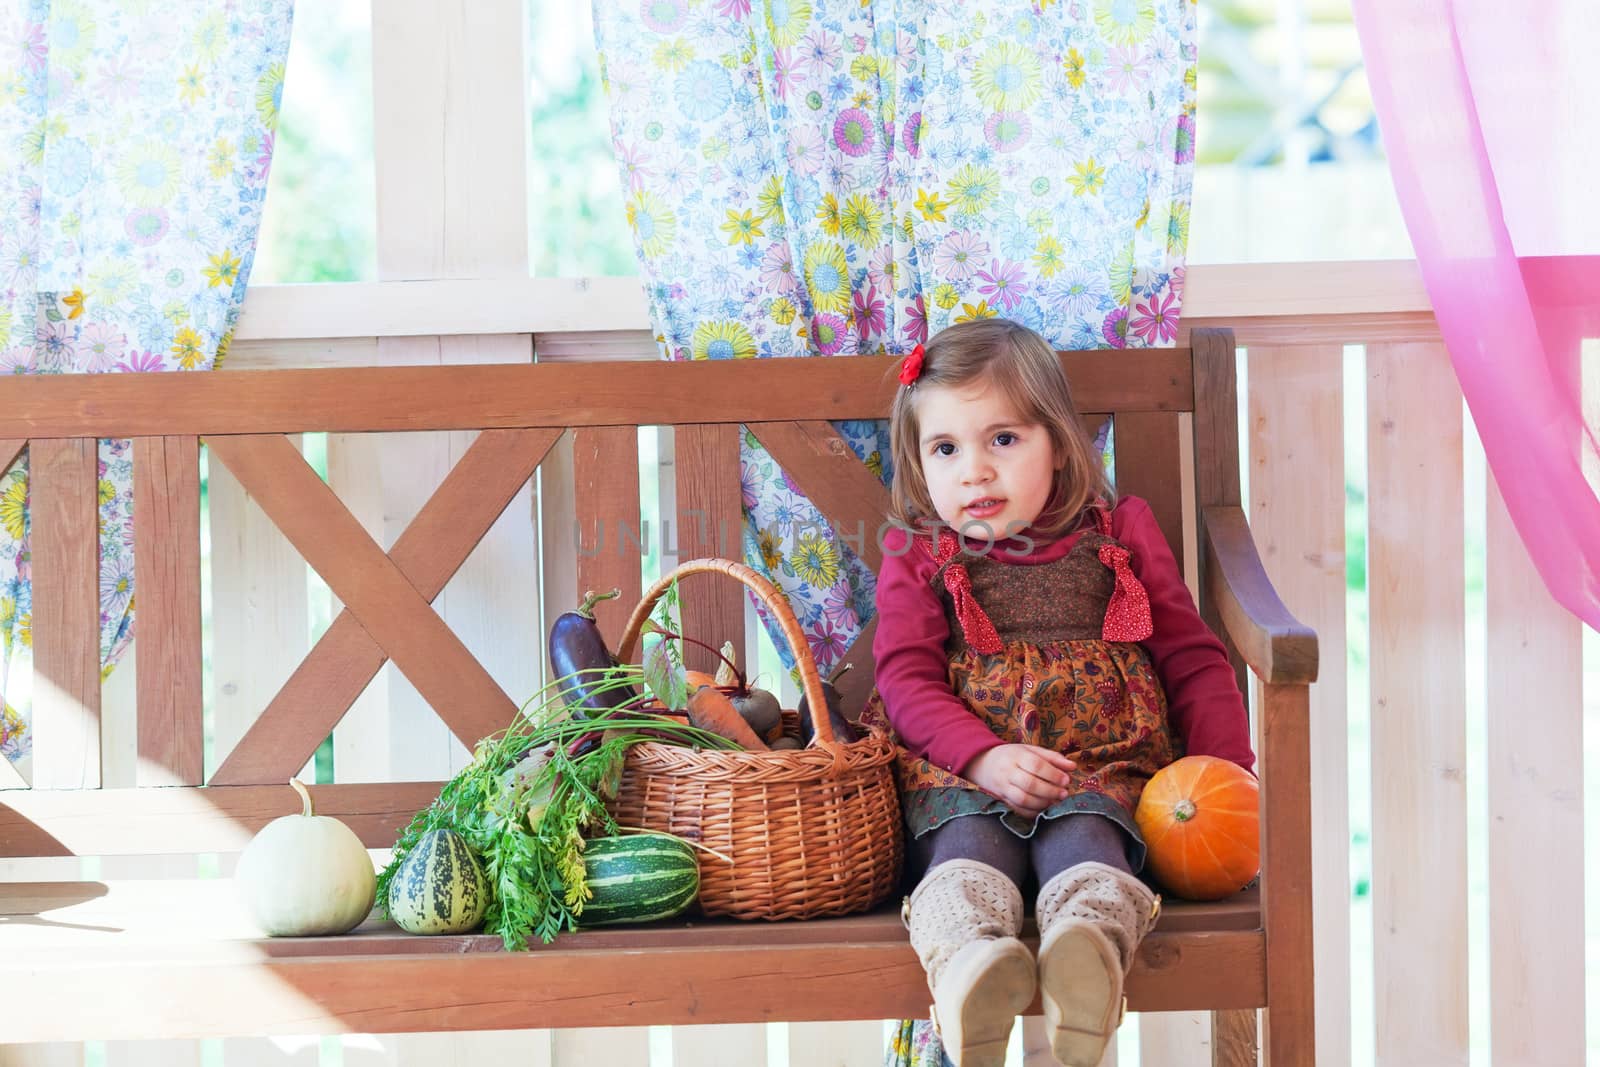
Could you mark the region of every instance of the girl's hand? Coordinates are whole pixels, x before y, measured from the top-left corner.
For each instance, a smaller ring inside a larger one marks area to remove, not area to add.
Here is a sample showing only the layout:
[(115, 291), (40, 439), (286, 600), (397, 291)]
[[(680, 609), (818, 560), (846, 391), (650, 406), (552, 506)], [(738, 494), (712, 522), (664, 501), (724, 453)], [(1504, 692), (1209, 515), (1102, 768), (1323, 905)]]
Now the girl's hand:
[(985, 791), (1003, 801), (1022, 814), (1035, 816), (1068, 795), (1069, 773), (1077, 764), (1060, 753), (1041, 747), (1023, 744), (1005, 744), (987, 750), (974, 759), (965, 769), (963, 776)]

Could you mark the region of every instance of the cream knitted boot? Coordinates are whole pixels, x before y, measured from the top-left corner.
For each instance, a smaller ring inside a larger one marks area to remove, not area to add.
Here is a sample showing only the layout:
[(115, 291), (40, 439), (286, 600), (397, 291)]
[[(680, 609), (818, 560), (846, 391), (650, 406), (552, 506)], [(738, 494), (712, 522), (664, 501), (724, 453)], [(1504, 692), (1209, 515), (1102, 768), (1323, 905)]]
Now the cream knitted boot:
[(1160, 899), (1135, 876), (1098, 862), (1086, 862), (1059, 873), (1039, 890), (1036, 915), (1041, 937), (1038, 965), (1043, 1008), (1055, 1058), (1066, 1067), (1096, 1067), (1122, 1018), (1123, 983), (1140, 942), (1153, 925), (1160, 909)]
[(1023, 901), (1017, 886), (1000, 871), (982, 862), (952, 859), (937, 866), (926, 875), (908, 901), (906, 919), (912, 945), (926, 970), (934, 1002), (933, 1017), (947, 1055), (957, 1067), (1003, 1067), (1008, 1038), (1017, 1015), (1031, 1002), (1036, 988), (1035, 961), (1017, 937), (1023, 921)]

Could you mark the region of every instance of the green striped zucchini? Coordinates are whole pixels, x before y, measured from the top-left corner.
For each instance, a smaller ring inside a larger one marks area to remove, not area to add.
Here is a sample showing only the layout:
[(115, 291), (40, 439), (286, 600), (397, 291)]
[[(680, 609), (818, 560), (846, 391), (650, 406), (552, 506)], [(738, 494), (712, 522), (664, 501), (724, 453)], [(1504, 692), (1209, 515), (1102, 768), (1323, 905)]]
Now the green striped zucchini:
[(390, 882), (386, 905), (390, 916), (402, 929), (415, 934), (451, 934), (471, 931), (482, 921), (490, 901), (490, 888), (476, 855), (461, 835), (447, 828), (429, 832), (412, 848)]
[(584, 905), (578, 922), (585, 927), (622, 923), (640, 923), (677, 916), (691, 906), (699, 890), (699, 870), (695, 853), (688, 843), (672, 834), (648, 833), (596, 838), (586, 841), (583, 855), (590, 898)]

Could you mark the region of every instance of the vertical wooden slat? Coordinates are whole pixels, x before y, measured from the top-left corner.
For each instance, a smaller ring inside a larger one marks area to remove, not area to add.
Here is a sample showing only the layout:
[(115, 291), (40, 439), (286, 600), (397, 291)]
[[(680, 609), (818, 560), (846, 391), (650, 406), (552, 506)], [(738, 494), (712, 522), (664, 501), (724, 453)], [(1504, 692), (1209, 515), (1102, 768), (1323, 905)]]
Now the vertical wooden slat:
[[(698, 424), (678, 427), (675, 444), (677, 504), (675, 530), (679, 561), (718, 556), (737, 558), (741, 550), (741, 512), (739, 428), (736, 424)], [(713, 576), (700, 576), (681, 585), (684, 632), (715, 647), (742, 634), (744, 589), (740, 584)], [(694, 669), (715, 671), (715, 658), (710, 651), (691, 647), (686, 650), (685, 664)]]
[[(377, 1067), (384, 1064), (393, 1067), (482, 1067), (486, 1064), (513, 1064), (517, 1067), (553, 1067), (550, 1030), (537, 1030), (528, 1032), (508, 1031), (458, 1033), (420, 1033), (347, 1038), (341, 1051), (344, 1067)], [(640, 1067), (646, 1067), (647, 1060), (636, 1061)]]
[(562, 1030), (551, 1031), (551, 1067), (584, 1067), (589, 1064), (646, 1067), (650, 1061), (649, 1027), (615, 1027), (615, 1028)]
[(480, 0), (474, 4), (442, 5), (425, 0), (392, 0), (373, 9), (374, 146), (377, 197), (379, 273), (382, 280), (527, 276), (525, 132), (522, 4), (516, 0)]
[(169, 1040), (153, 1040), (105, 1042), (103, 1062), (104, 1067), (201, 1067), (203, 1061), (201, 1041), (173, 1039)]
[(1464, 634), (1462, 435), (1460, 394), (1445, 350), (1436, 344), (1372, 345), (1368, 350), (1369, 549), (1373, 814), (1374, 938), (1377, 1055), (1381, 1063), (1465, 1064), (1468, 1056)]
[(1180, 412), (1179, 417), (1180, 432), (1181, 510), (1183, 525), (1183, 571), (1185, 584), (1199, 603), (1198, 528), (1194, 447), (1194, 412)]
[[(213, 457), (208, 461), (208, 504), (210, 523), (212, 587), (212, 652), (214, 696), (212, 768), (221, 763), (309, 649), (307, 571), (304, 560), (222, 463)], [(289, 439), (299, 447), (302, 439), (297, 434)]]
[(316, 1067), (320, 1062), (320, 1041), (315, 1035), (295, 1035), (275, 1038), (229, 1038), (222, 1041), (222, 1067)]
[(882, 1021), (852, 1021), (827, 1023), (789, 1023), (788, 1038), (789, 1067), (879, 1067), (884, 1057), (884, 1027)]
[(673, 1065), (702, 1065), (706, 1067), (767, 1067), (767, 1028), (762, 1024), (711, 1026), (682, 1025), (671, 1027)]
[(187, 437), (139, 438), (134, 443), (135, 590), (138, 599), (135, 623), (140, 637), (135, 646), (139, 658), (138, 725), (138, 785), (199, 785), (203, 777), (198, 439)]
[[(1021, 1019), (1020, 1036), (1022, 1043), (1020, 1060), (1022, 1067), (1055, 1067), (1058, 1063), (1054, 1056), (1049, 1039), (1049, 1032), (1043, 1016), (1026, 1016)], [(1117, 1039), (1113, 1035), (1097, 1067), (1117, 1067), (1119, 1061)], [(1146, 1056), (1141, 1045), (1141, 1058), (1148, 1064), (1166, 1063), (1162, 1060), (1152, 1059)], [(1130, 1018), (1122, 1025), (1137, 1025)], [(1017, 1035), (1013, 1034), (1013, 1042), (1017, 1041)]]
[(1174, 554), (1182, 574), (1185, 558), (1181, 448), (1179, 429), (1181, 414), (1176, 412), (1128, 412), (1115, 417), (1115, 445), (1114, 454), (1117, 493), (1142, 497), (1147, 501)]
[[(390, 779), (389, 751), (394, 730), (390, 717), (390, 686), (404, 682), (403, 675), (387, 663), (372, 679), (332, 730), (335, 781), (346, 783)], [(413, 436), (392, 434), (328, 434), (326, 447), (328, 483), (372, 539), (381, 545), (392, 546), (386, 526), (385, 471), (389, 445)], [(427, 741), (441, 746), (448, 745), (447, 732), (435, 716), (425, 726)], [(345, 605), (330, 592), (330, 618), (337, 618)]]
[(1333, 345), (1249, 350), (1249, 408), (1250, 524), (1267, 573), (1289, 610), (1318, 633), (1319, 679), (1311, 691), (1311, 765), (1313, 865), (1318, 1058), (1322, 1063), (1343, 1064), (1351, 1060), (1349, 801), (1346, 653), (1343, 403), (1343, 350)]
[(1139, 1029), (1140, 1064), (1144, 1067), (1209, 1067), (1211, 1060), (1211, 1022), (1209, 1012), (1142, 1012), (1136, 1016)]
[(1210, 1067), (1253, 1067), (1258, 1062), (1257, 1011), (1245, 1010), (1215, 1011), (1211, 1013)]
[(44, 439), (31, 442), (31, 471), (34, 686), (33, 705), (33, 783), (36, 788), (98, 788), (101, 783), (100, 734), (99, 578), (96, 441), (92, 439)]
[(1584, 959), (1573, 943), (1584, 924), (1584, 831), (1582, 625), (1554, 601), (1528, 557), (1492, 477), (1487, 487), (1487, 768), (1490, 818), (1488, 839), (1490, 1034), (1493, 1063), (1550, 1067), (1583, 1062), (1586, 1048)]
[[(543, 615), (546, 625), (562, 613), (575, 607), (579, 601), (576, 535), (577, 517), (575, 494), (575, 475), (574, 434), (568, 430), (550, 451), (539, 469), (539, 512), (541, 557), (543, 566)], [(540, 641), (540, 659), (546, 658)]]
[(639, 499), (640, 480), (638, 428), (634, 426), (580, 428), (573, 432), (574, 491), (578, 525), (577, 587), (581, 592), (620, 589), (620, 597), (595, 605), (595, 617), (610, 646), (615, 647), (627, 618), (642, 595), (640, 549), (630, 539), (641, 532)]
[(677, 513), (676, 436), (674, 426), (656, 426), (654, 430), (657, 446), (657, 468), (653, 475), (657, 486), (657, 512), (652, 518), (652, 534), (659, 554), (658, 571), (654, 576), (644, 576), (653, 582), (680, 562), (675, 544), (671, 544), (663, 535), (663, 520), (671, 520)]

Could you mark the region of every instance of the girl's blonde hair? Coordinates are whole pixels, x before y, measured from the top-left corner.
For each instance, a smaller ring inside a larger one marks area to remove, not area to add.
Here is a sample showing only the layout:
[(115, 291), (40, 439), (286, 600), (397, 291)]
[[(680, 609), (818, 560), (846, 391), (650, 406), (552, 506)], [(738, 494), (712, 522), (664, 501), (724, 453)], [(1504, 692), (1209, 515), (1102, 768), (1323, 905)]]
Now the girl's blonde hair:
[(1099, 499), (1113, 505), (1116, 499), (1101, 459), (1082, 423), (1057, 354), (1043, 338), (1025, 326), (1003, 319), (983, 319), (947, 327), (926, 344), (922, 373), (912, 385), (900, 385), (891, 409), (890, 435), (894, 472), (891, 494), (891, 520), (915, 528), (938, 519), (922, 473), (918, 395), (930, 387), (957, 388), (980, 382), (1002, 392), (1013, 409), (1024, 422), (1043, 426), (1049, 434), (1057, 464), (1054, 490), (1032, 528), (1045, 539), (1060, 536), (1075, 525), (1085, 509)]

